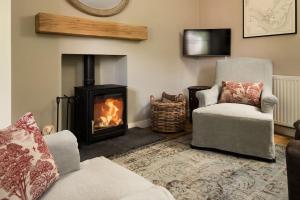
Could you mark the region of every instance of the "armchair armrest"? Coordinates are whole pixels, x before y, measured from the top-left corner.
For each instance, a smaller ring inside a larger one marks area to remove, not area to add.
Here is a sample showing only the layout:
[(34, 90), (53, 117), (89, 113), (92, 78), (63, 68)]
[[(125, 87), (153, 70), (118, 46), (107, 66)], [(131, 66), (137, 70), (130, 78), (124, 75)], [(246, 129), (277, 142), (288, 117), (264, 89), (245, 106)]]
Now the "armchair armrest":
[(272, 113), (276, 104), (278, 103), (278, 98), (272, 94), (273, 93), (269, 90), (263, 90), (261, 97), (261, 111), (264, 113)]
[(53, 156), (59, 172), (61, 176), (70, 172), (75, 171), (80, 169), (80, 157), (79, 153), (77, 140), (75, 136), (69, 131), (62, 131), (55, 134), (44, 136), (44, 138), (49, 149)]
[(219, 91), (219, 87), (218, 85), (214, 85), (211, 89), (205, 90), (200, 91), (196, 92), (196, 97), (198, 98), (199, 102), (199, 107), (204, 107), (210, 105), (216, 104), (218, 101)]
[(295, 138), (296, 140), (300, 140), (300, 120), (299, 120), (295, 122), (294, 124), (295, 130), (296, 128)]

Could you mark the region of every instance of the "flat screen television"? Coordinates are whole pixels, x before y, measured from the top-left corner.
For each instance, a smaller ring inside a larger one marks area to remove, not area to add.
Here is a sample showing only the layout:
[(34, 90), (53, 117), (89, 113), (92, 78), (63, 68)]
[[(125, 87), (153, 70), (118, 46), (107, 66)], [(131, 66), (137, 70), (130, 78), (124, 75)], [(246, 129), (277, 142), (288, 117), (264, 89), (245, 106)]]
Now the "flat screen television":
[(183, 39), (183, 55), (186, 56), (229, 56), (231, 52), (231, 29), (186, 29), (184, 30)]

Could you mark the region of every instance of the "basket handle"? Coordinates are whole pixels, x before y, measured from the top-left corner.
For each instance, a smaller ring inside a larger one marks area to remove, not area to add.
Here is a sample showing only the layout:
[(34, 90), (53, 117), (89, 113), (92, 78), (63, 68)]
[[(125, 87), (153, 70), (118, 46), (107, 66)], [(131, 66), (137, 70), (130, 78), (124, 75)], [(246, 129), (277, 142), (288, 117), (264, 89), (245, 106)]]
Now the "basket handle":
[(152, 94), (150, 97), (150, 101), (151, 103), (155, 101), (155, 98)]
[(178, 95), (178, 100), (183, 101), (185, 100), (185, 98), (183, 94), (182, 93)]

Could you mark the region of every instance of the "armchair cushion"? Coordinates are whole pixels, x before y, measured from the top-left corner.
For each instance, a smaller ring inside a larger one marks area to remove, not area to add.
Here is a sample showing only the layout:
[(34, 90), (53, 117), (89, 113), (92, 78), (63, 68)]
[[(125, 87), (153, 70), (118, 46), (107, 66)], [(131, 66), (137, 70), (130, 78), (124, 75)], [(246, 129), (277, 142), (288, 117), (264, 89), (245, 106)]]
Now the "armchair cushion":
[(196, 97), (198, 98), (199, 102), (199, 107), (203, 107), (215, 104), (218, 102), (219, 91), (219, 87), (218, 85), (214, 85), (211, 89), (205, 90), (200, 91), (196, 92)]
[[(196, 109), (193, 114), (196, 115), (200, 114), (203, 115), (210, 115), (210, 116), (214, 115), (215, 117), (226, 118), (244, 119), (252, 120), (257, 121), (263, 120), (264, 121), (269, 121), (271, 122), (273, 118), (271, 114), (266, 113), (262, 113), (258, 107), (242, 104), (222, 103), (223, 104), (218, 104), (201, 108)], [(228, 124), (229, 127), (232, 124)]]
[(222, 90), (220, 98), (219, 103), (237, 103), (251, 105), (258, 107), (262, 106), (261, 105), (260, 98), (263, 87), (263, 83), (261, 82), (256, 83), (244, 82), (227, 81), (223, 81), (222, 84)]

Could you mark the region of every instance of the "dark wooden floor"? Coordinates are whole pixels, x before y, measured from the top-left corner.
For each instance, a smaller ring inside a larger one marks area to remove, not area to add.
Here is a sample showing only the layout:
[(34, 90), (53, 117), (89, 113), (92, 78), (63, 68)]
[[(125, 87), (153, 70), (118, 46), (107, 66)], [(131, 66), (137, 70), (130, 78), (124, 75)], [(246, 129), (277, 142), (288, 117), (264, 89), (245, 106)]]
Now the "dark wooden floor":
[(276, 133), (275, 134), (275, 143), (277, 144), (284, 145), (286, 146), (292, 138), (292, 137), (287, 136)]

